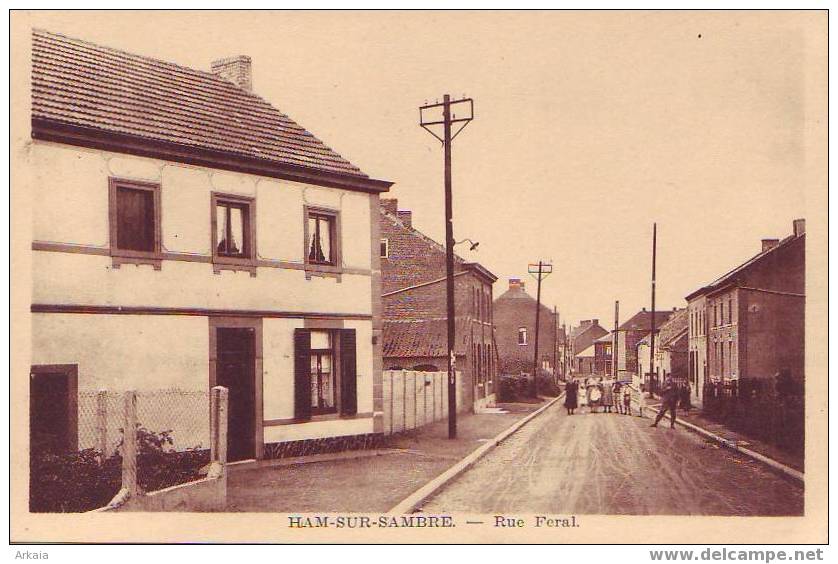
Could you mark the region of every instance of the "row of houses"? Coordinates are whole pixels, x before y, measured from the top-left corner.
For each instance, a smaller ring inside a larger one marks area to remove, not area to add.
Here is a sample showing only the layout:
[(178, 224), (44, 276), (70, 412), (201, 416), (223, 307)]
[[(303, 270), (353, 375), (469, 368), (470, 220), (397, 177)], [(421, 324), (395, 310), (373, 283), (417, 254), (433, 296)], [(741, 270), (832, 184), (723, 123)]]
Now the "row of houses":
[[(20, 178), (33, 200), (30, 404), (31, 434), (70, 449), (77, 448), (79, 393), (97, 390), (207, 390), (220, 384), (230, 389), (230, 460), (277, 457), (287, 442), (318, 444), (329, 438), (329, 448), (360, 444), (383, 433), (383, 369), (447, 370), (444, 247), (413, 228), (411, 213), (399, 210), (397, 201), (380, 198), (394, 182), (372, 178), (253, 91), (252, 59), (241, 55), (212, 62), (206, 72), (39, 30), (32, 31), (31, 140), (27, 145), (28, 173)], [(457, 323), (456, 366), (461, 375), (461, 410), (475, 410), (493, 402), (498, 362), (492, 309), (495, 275), (479, 264), (457, 258), (455, 275)]]
[[(804, 372), (805, 262), (805, 220), (797, 219), (792, 222), (791, 234), (782, 239), (763, 239), (758, 253), (745, 262), (685, 297), (686, 306), (664, 311), (641, 310), (610, 333), (598, 326), (597, 320), (584, 321), (571, 332), (571, 338), (594, 331), (598, 336), (591, 345), (585, 340), (575, 349), (573, 371), (581, 376), (590, 374), (615, 376), (620, 379), (636, 379), (653, 387), (671, 377), (683, 384), (689, 384), (693, 403), (701, 405), (710, 385), (725, 385), (745, 379), (771, 379), (783, 372), (802, 385)], [(655, 329), (654, 345), (652, 339), (653, 320)]]

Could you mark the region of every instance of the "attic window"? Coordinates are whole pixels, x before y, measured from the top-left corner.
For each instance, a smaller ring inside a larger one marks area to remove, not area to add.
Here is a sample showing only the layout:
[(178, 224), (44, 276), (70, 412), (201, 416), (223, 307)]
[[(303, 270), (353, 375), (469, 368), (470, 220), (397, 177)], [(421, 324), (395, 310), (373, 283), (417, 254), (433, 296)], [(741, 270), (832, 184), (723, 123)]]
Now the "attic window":
[(520, 327), (518, 330), (518, 345), (524, 346), (528, 344), (527, 333), (527, 327)]

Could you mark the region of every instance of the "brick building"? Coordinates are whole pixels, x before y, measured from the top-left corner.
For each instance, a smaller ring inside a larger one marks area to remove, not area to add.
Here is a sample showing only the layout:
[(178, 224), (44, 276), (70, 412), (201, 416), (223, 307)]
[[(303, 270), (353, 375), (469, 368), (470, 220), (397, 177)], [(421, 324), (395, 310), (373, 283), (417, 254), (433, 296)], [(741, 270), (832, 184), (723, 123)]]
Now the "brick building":
[[(508, 288), (494, 303), (494, 319), (499, 360), (499, 370), (501, 374), (517, 375), (522, 373), (531, 374), (534, 360), (536, 300), (525, 291), (525, 282), (517, 278), (510, 278)], [(558, 356), (565, 350), (564, 331), (557, 327), (556, 314), (542, 303), (539, 318), (539, 334), (538, 338), (540, 363), (541, 368), (550, 373), (554, 373), (554, 367), (558, 361)]]
[(612, 375), (613, 333), (609, 333), (598, 338), (594, 342), (594, 373), (601, 375)]
[[(379, 216), (380, 232), (380, 256), (382, 272), (384, 332), (383, 356), (385, 369), (401, 369), (435, 371), (447, 371), (447, 316), (445, 248), (413, 227), (411, 211), (398, 210), (397, 199), (384, 199), (381, 204)], [(498, 278), (479, 263), (468, 262), (455, 255), (455, 345), (456, 369), (462, 373), (461, 388), (462, 410), (470, 411), (494, 402), (497, 364), (495, 351), (492, 304), (492, 285)]]
[[(635, 376), (641, 377), (644, 373), (639, 370), (637, 358), (637, 348), (640, 341), (651, 332), (652, 318), (652, 313), (645, 308), (620, 325), (617, 331), (617, 351), (615, 360), (619, 379), (629, 379)], [(656, 331), (667, 321), (674, 311), (657, 311), (654, 316)]]
[(581, 320), (580, 325), (571, 329), (570, 338), (571, 357), (574, 359), (572, 370), (579, 373), (584, 362), (583, 360), (580, 365), (580, 358), (589, 358), (586, 356), (579, 356), (583, 353), (590, 354), (590, 369), (592, 372), (594, 365), (594, 348), (587, 352), (586, 351), (589, 347), (593, 347), (594, 342), (601, 337), (608, 334), (608, 331), (599, 325), (599, 319), (591, 319), (587, 320)]
[(793, 233), (783, 240), (763, 239), (760, 253), (710, 284), (687, 296), (691, 310), (698, 315), (699, 322), (689, 324), (691, 346), (699, 335), (704, 336), (706, 367), (697, 353), (689, 361), (690, 379), (701, 383), (695, 376), (705, 374), (708, 380), (720, 382), (749, 378), (772, 378), (780, 370), (787, 369), (796, 380), (802, 383), (804, 376), (805, 250), (805, 223), (803, 219), (793, 221)]

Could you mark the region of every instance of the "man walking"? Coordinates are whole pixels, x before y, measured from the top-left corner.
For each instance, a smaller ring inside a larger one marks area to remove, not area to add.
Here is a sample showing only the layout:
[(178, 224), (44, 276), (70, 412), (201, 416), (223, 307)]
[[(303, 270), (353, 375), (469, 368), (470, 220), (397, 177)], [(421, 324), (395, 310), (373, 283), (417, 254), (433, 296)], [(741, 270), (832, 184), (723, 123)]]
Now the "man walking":
[(668, 378), (665, 385), (662, 395), (662, 403), (656, 418), (651, 427), (655, 427), (665, 415), (668, 410), (670, 413), (670, 418), (671, 428), (674, 428), (676, 417), (676, 408), (678, 400), (678, 389), (674, 384), (672, 378)]

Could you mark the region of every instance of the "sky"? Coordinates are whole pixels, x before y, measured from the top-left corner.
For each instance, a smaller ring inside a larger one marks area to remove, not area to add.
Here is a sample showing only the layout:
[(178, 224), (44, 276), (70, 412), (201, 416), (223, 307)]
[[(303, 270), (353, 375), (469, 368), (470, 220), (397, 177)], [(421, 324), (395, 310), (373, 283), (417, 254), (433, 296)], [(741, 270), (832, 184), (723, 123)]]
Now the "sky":
[(439, 142), (418, 126), (418, 107), (448, 94), (474, 98), (475, 118), (453, 143), (454, 235), (481, 242), (476, 252), (458, 246), (459, 255), (482, 264), (498, 276), (495, 297), (506, 290), (508, 277), (525, 277), (534, 296), (534, 281), (526, 275), (528, 262), (551, 259), (554, 271), (543, 283), (542, 303), (558, 307), (562, 322), (575, 325), (581, 319), (598, 318), (607, 329), (613, 326), (614, 300), (619, 300), (622, 321), (650, 303), (652, 224), (657, 222), (657, 309), (685, 306), (684, 296), (758, 253), (762, 238), (783, 238), (791, 233), (793, 219), (821, 212), (806, 198), (820, 160), (812, 130), (825, 116), (813, 101), (825, 88), (819, 68), (825, 48), (825, 18), (818, 12), (624, 12), (233, 12), (39, 13), (32, 16), (33, 26), (207, 71), (213, 59), (242, 54), (252, 56), (254, 90), (371, 176), (395, 182), (389, 196), (398, 198), (400, 208), (412, 210), (414, 226), (439, 241), (444, 241), (443, 151)]

